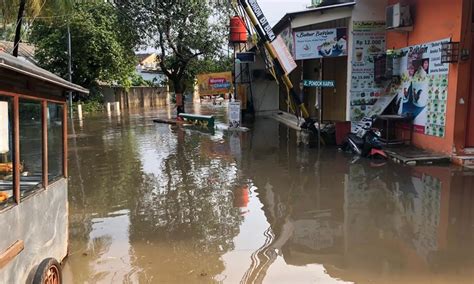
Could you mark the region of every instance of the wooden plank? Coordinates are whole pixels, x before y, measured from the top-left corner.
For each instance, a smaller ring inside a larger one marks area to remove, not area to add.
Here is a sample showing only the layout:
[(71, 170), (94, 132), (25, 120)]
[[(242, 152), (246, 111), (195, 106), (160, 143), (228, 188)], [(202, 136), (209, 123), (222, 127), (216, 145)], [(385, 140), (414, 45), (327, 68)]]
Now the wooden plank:
[(14, 167), (13, 172), (13, 189), (15, 202), (19, 205), (21, 197), (20, 194), (20, 168), (21, 164), (20, 157), (20, 146), (19, 123), (19, 99), (16, 95), (13, 100), (13, 150), (14, 148), (13, 163)]
[(0, 255), (0, 270), (4, 267), (14, 259), (24, 248), (24, 244), (23, 240), (18, 240), (2, 253)]
[(175, 120), (171, 119), (167, 119), (157, 118), (152, 120), (156, 123), (169, 124), (174, 125), (179, 124), (183, 124), (182, 122)]
[(190, 114), (184, 113), (180, 113), (179, 116), (184, 119), (196, 125), (204, 127), (213, 128), (214, 128), (215, 124), (215, 120), (213, 116), (201, 115)]
[[(62, 128), (63, 132), (62, 134), (63, 144), (63, 152), (62, 150), (63, 158), (63, 175), (66, 179), (68, 176), (68, 125), (68, 106), (67, 102), (62, 104), (63, 108)], [(73, 123), (72, 119), (70, 123)]]
[(60, 100), (65, 99), (65, 88), (36, 79), (22, 74), (18, 74), (13, 72), (8, 72), (7, 70), (1, 69), (0, 72), (0, 85), (2, 85), (2, 90), (9, 91), (21, 94), (26, 94), (36, 98), (40, 97)]
[(42, 127), (42, 177), (42, 181), (44, 188), (47, 188), (48, 184), (48, 130), (48, 103), (44, 100), (41, 102), (42, 106), (42, 121), (41, 119)]
[(48, 95), (42, 95), (26, 92), (11, 92), (3, 90), (1, 90), (0, 93), (1, 95), (10, 96), (18, 96), (22, 99), (32, 100), (37, 101), (41, 101), (45, 99), (50, 102), (52, 102), (60, 104), (64, 103), (66, 100), (66, 98), (57, 97)]

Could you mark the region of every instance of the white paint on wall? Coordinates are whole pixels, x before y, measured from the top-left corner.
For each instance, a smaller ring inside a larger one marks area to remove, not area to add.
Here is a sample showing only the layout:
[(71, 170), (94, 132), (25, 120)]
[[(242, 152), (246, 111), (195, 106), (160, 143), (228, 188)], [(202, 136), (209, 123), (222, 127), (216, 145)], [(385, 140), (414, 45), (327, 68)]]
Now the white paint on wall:
[(354, 30), (353, 22), (362, 21), (385, 21), (385, 10), (387, 3), (386, 1), (376, 0), (357, 0), (356, 4), (353, 9), (351, 19), (349, 23), (348, 42), (348, 64), (349, 68), (347, 68), (347, 85), (346, 108), (346, 120), (350, 122), (351, 98), (351, 88), (352, 68), (350, 68), (351, 64), (353, 60), (353, 28)]
[[(279, 87), (275, 80), (268, 80), (265, 75), (265, 65), (261, 57), (257, 55), (256, 62), (250, 64), (250, 70), (252, 78), (252, 88), (254, 108), (256, 115), (264, 115), (279, 110)], [(253, 71), (258, 70), (263, 77), (257, 78), (253, 77)], [(248, 94), (249, 98), (250, 100), (250, 94)]]

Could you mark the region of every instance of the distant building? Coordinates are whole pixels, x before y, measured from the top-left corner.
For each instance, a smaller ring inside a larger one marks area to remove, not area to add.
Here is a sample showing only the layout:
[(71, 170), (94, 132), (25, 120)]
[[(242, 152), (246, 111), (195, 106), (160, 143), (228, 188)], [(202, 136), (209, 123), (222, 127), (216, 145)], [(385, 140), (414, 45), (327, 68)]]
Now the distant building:
[(335, 5), (340, 4), (350, 3), (354, 3), (356, 1), (354, 0), (312, 0), (311, 3), (311, 5), (307, 8), (313, 8), (327, 6)]
[[(23, 58), (33, 63), (35, 63), (34, 57), (35, 53), (35, 49), (36, 49), (34, 45), (26, 43), (20, 43), (19, 46), (18, 53), (18, 57)], [(10, 41), (8, 41), (0, 40), (0, 51), (2, 51), (9, 54), (12, 54), (14, 48), (14, 43)]]
[(137, 53), (136, 56), (138, 64), (136, 67), (137, 72), (144, 80), (153, 82), (157, 84), (160, 84), (166, 81), (166, 77), (161, 70), (159, 66), (159, 58), (156, 53)]

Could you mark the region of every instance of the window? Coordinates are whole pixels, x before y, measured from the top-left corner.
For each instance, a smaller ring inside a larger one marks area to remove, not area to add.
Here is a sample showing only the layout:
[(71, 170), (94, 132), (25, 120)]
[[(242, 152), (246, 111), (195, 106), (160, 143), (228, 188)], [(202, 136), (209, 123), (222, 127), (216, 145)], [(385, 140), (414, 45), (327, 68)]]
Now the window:
[(63, 106), (59, 104), (52, 103), (48, 103), (47, 113), (48, 121), (48, 173), (48, 179), (50, 183), (56, 179), (63, 176), (63, 110)]
[[(43, 99), (27, 99), (19, 94), (6, 94), (0, 93), (0, 210), (16, 203), (27, 196), (55, 181), (65, 176), (65, 144), (64, 135), (65, 127), (63, 119), (65, 114), (64, 103), (60, 102), (54, 102)], [(18, 170), (18, 176), (15, 176), (15, 170)], [(18, 149), (14, 148), (18, 145)]]
[(21, 198), (25, 197), (29, 192), (35, 189), (41, 188), (42, 182), (42, 152), (42, 126), (41, 122), (42, 118), (42, 110), (40, 102), (20, 99), (19, 104), (19, 124), (20, 146), (20, 164), (21, 162), (20, 186)]
[(12, 202), (13, 202), (13, 147), (12, 122), (13, 117), (12, 108), (12, 101), (10, 97), (0, 96), (0, 209), (4, 206)]

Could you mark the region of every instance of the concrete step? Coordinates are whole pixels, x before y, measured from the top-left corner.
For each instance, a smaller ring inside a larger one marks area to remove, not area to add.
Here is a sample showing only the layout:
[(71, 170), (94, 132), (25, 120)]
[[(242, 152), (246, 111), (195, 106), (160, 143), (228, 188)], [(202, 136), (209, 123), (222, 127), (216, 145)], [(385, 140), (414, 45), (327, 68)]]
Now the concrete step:
[(465, 155), (474, 155), (474, 148), (465, 148), (463, 151)]
[(413, 146), (402, 145), (400, 146), (385, 148), (384, 150), (389, 156), (392, 160), (398, 163), (410, 165), (418, 165), (449, 164), (450, 162), (450, 157), (445, 155), (440, 154), (417, 148)]
[(463, 166), (470, 167), (474, 167), (474, 155), (458, 155), (453, 157), (452, 159), (453, 163)]
[(302, 119), (298, 120), (295, 115), (289, 113), (283, 112), (277, 112), (273, 114), (272, 113), (271, 117), (280, 122), (286, 125), (291, 128), (292, 128), (296, 130), (301, 130), (300, 125), (303, 121)]

